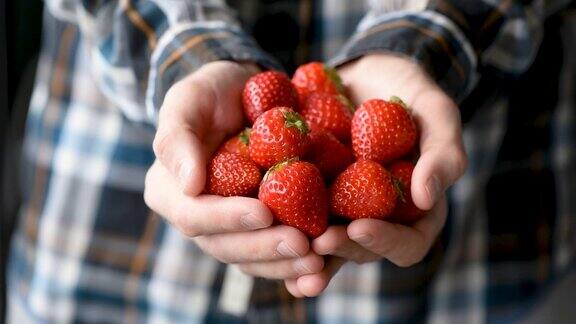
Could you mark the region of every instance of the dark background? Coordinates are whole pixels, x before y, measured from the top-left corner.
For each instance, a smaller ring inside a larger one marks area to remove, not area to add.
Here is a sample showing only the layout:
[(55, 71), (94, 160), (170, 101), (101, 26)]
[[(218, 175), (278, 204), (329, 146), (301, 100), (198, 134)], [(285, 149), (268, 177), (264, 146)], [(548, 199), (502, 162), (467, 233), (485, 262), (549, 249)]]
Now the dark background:
[(27, 108), (40, 41), (42, 0), (0, 0), (0, 172), (0, 323), (4, 322), (6, 296), (5, 291), (6, 284), (5, 269), (10, 234), (12, 230), (19, 199), (17, 195), (18, 181), (18, 160), (23, 126)]

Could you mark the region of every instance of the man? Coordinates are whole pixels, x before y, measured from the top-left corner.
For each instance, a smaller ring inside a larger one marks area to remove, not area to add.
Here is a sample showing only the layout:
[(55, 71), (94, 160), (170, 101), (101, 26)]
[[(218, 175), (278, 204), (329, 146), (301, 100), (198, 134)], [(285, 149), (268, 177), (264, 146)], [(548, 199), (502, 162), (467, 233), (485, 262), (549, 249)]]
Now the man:
[[(560, 32), (565, 4), (461, 1), (411, 1), (231, 2), (246, 26), (283, 61), (295, 64), (314, 59), (326, 59), (337, 68), (355, 104), (370, 98), (402, 97), (411, 108), (421, 132), (420, 157), (414, 173), (411, 189), (416, 206), (429, 211), (424, 219), (410, 227), (367, 219), (333, 227), (311, 243), (297, 229), (273, 225), (270, 213), (258, 200), (239, 197), (226, 198), (203, 195), (206, 161), (224, 139), (242, 128), (242, 113), (239, 97), (244, 82), (258, 70), (282, 68), (273, 57), (262, 50), (236, 20), (234, 12), (221, 1), (47, 1), (43, 47), (29, 119), (26, 150), (30, 163), (26, 199), (12, 251), (9, 280), (10, 321), (100, 322), (141, 321), (325, 321), (330, 322), (429, 321), (474, 322), (516, 319), (552, 279), (569, 270), (575, 245), (569, 234), (574, 228), (572, 140), (572, 104), (567, 99), (571, 90), (558, 94), (559, 75), (569, 81), (574, 56), (561, 56), (570, 34)], [(454, 189), (450, 220), (444, 191), (463, 175), (467, 164), (466, 147), (471, 166)], [(282, 35), (274, 35), (275, 22), (298, 27)], [(298, 34), (289, 51), (271, 39), (289, 40)], [(463, 141), (460, 111), (467, 120)]]

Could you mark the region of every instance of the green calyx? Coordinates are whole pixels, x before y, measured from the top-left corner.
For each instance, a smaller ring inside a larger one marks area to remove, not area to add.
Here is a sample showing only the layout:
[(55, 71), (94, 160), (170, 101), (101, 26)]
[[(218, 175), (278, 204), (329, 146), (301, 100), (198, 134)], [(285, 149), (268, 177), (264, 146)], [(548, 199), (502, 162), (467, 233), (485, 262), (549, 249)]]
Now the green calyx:
[(403, 184), (402, 182), (397, 179), (393, 179), (393, 185), (395, 190), (397, 194), (398, 199), (404, 203), (406, 203), (405, 195), (404, 190), (406, 189)]
[(391, 102), (401, 105), (403, 108), (408, 110), (408, 108), (404, 101), (400, 98), (397, 96), (391, 96), (389, 100)]
[(309, 128), (307, 124), (298, 113), (291, 111), (285, 111), (284, 114), (285, 124), (286, 128), (293, 127), (297, 128), (300, 132), (300, 133), (304, 135), (309, 133), (310, 132)]
[(246, 127), (239, 135), (239, 140), (244, 144), (248, 146), (249, 144), (249, 140), (251, 129), (252, 128)]
[(353, 104), (352, 103), (345, 95), (341, 94), (338, 95), (338, 100), (344, 104), (349, 111), (353, 114), (355, 113), (355, 109)]
[(265, 181), (272, 173), (277, 172), (281, 170), (290, 164), (299, 160), (299, 158), (298, 157), (294, 157), (278, 163), (269, 168), (267, 172), (265, 174), (262, 181)]
[(343, 83), (341, 78), (335, 69), (325, 66), (324, 69), (327, 76), (334, 84), (336, 87), (339, 93), (344, 93), (344, 88)]

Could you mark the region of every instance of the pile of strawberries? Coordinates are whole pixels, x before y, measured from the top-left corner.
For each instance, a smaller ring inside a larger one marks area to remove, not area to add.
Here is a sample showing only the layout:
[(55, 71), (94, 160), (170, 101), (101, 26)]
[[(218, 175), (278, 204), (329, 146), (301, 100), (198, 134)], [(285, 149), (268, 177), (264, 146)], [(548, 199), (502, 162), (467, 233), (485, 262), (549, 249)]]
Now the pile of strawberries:
[(345, 95), (341, 80), (335, 71), (318, 62), (313, 62), (298, 67), (291, 81), (286, 74), (275, 71), (262, 72), (250, 78), (245, 85), (242, 98), (245, 115), (252, 126), (226, 141), (209, 163), (206, 191), (212, 195), (256, 197), (269, 207), (278, 222), (297, 228), (313, 239), (325, 231), (331, 219), (342, 217), (348, 219), (373, 218), (411, 224), (425, 214), (415, 206), (411, 198), (410, 187), (414, 164), (409, 157), (413, 156), (418, 135), (416, 126), (405, 104), (396, 96), (387, 101), (379, 99), (368, 100), (355, 109)]

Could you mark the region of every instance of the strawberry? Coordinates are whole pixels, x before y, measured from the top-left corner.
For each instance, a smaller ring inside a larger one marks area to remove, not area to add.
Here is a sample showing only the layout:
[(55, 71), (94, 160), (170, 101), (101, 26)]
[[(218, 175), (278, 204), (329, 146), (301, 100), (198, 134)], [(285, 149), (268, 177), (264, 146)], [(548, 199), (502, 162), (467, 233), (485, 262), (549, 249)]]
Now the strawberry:
[(298, 111), (298, 99), (296, 91), (287, 75), (281, 72), (275, 71), (265, 71), (257, 74), (251, 77), (246, 83), (243, 92), (242, 97), (245, 114), (252, 124), (263, 112), (273, 108), (282, 106), (291, 108)]
[(335, 179), (330, 189), (330, 206), (333, 214), (351, 219), (370, 218), (384, 219), (390, 215), (394, 209), (396, 204), (397, 194), (392, 177), (388, 171), (378, 163), (368, 160), (359, 160), (350, 166)]
[(386, 101), (379, 99), (374, 99), (364, 102), (356, 111), (353, 117), (351, 130), (352, 140), (352, 147), (357, 158), (367, 159), (382, 163), (386, 163), (399, 158), (409, 153), (415, 145), (417, 137), (417, 130), (414, 122), (404, 103), (398, 97), (392, 97), (390, 101)]
[(304, 159), (314, 164), (320, 171), (326, 180), (331, 180), (341, 172), (348, 166), (354, 162), (354, 157), (351, 149), (337, 140), (335, 136), (326, 131), (321, 130), (317, 131), (315, 130), (310, 133), (310, 143), (307, 154), (305, 155)]
[(349, 142), (351, 123), (353, 113), (353, 109), (350, 102), (342, 95), (334, 95), (326, 93), (312, 93), (307, 99), (305, 103), (301, 108), (301, 114), (308, 124), (313, 129), (321, 129), (326, 130), (332, 133), (342, 142)]
[(301, 104), (304, 104), (308, 96), (313, 92), (325, 92), (336, 95), (344, 92), (341, 79), (335, 70), (327, 67), (322, 62), (310, 62), (297, 68), (292, 78), (292, 83), (295, 87)]
[(309, 141), (308, 135), (309, 131), (307, 124), (300, 115), (291, 109), (283, 107), (278, 107), (265, 112), (256, 121), (253, 126), (250, 136), (250, 141), (249, 150), (251, 159), (264, 168), (268, 168), (278, 163), (294, 157), (299, 157), (303, 156), (307, 149)]
[(242, 156), (249, 159), (249, 139), (251, 128), (245, 128), (244, 130), (235, 136), (227, 140), (221, 147), (220, 152), (224, 152), (240, 154)]
[(257, 165), (248, 159), (236, 153), (221, 152), (216, 154), (210, 162), (208, 167), (207, 182), (207, 192), (211, 194), (226, 196), (251, 196), (256, 193), (262, 176), (260, 171)]
[(399, 188), (399, 195), (397, 205), (390, 218), (390, 220), (401, 223), (411, 223), (420, 219), (425, 215), (425, 211), (421, 210), (415, 206), (411, 196), (411, 179), (414, 168), (414, 164), (412, 162), (400, 160), (395, 162), (390, 165), (389, 169)]
[(311, 238), (316, 238), (326, 231), (328, 220), (328, 212), (327, 193), (319, 170), (313, 165), (307, 162), (293, 160), (289, 160), (273, 166), (265, 176), (260, 186), (258, 198), (270, 209), (277, 220), (283, 224), (295, 227)]

